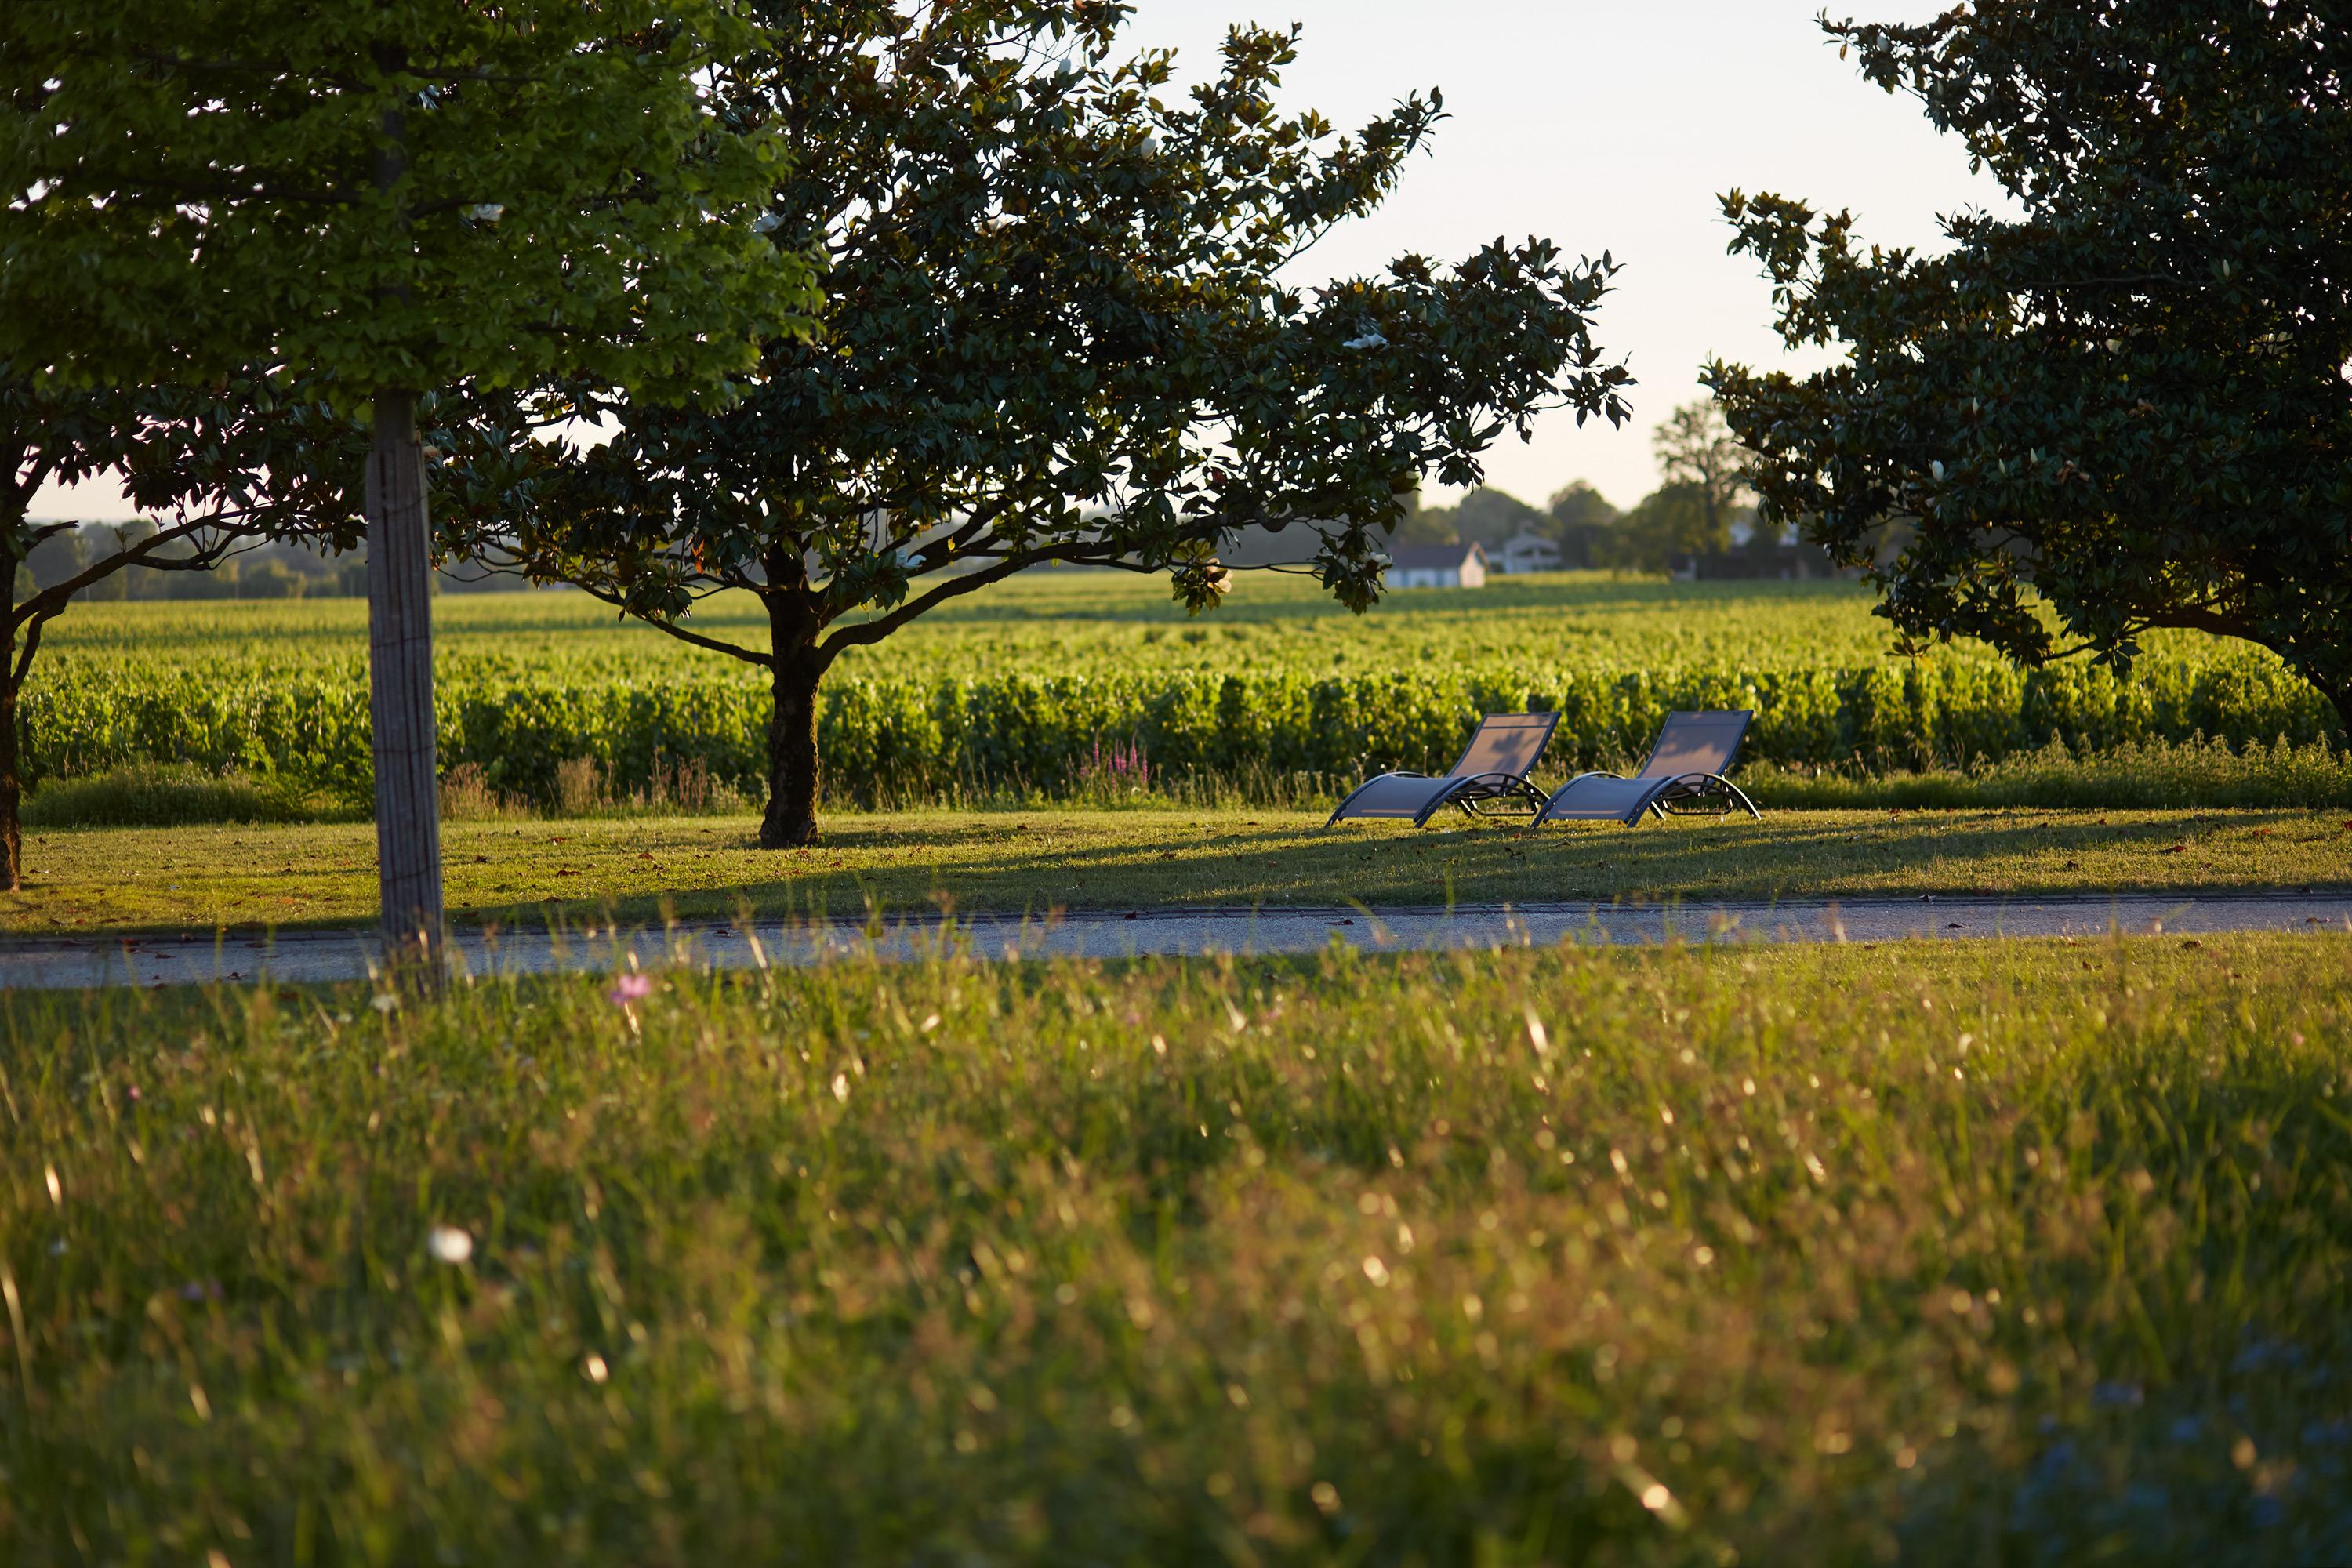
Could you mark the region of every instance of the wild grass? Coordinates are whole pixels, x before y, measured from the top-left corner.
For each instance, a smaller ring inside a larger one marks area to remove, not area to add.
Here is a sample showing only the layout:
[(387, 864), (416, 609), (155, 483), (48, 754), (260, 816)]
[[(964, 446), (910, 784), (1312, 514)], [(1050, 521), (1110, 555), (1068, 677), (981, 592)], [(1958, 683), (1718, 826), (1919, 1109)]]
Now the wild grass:
[(184, 765), (142, 763), (89, 777), (51, 780), (36, 791), (24, 805), (23, 820), (27, 827), (171, 826), (195, 824), (299, 822), (349, 820), (350, 810), (302, 790), (282, 778), (238, 773), (215, 774)]
[(479, 763), (462, 763), (449, 769), (441, 779), (440, 800), (443, 819), (455, 822), (699, 816), (756, 810), (759, 804), (718, 777), (699, 760), (658, 763), (644, 784), (633, 789), (618, 784), (592, 758), (570, 758), (556, 767), (551, 797), (541, 798), (497, 789)]
[(2037, 752), (1957, 769), (1870, 773), (1858, 770), (1783, 768), (1767, 763), (1743, 772), (1740, 782), (1759, 802), (1788, 808), (1882, 807), (1947, 809), (1979, 807), (2168, 808), (2352, 807), (2352, 752), (2323, 742), (2299, 746), (2282, 739), (2267, 746), (2256, 743), (2239, 751), (2215, 740), (2128, 742), (2105, 749), (2071, 749), (2057, 740)]
[[(54, 829), (353, 822), (366, 815), (347, 801), (303, 787), (286, 775), (234, 771), (217, 774), (190, 765), (146, 763), (123, 766), (92, 777), (47, 779), (26, 798), (22, 817), (27, 827)], [(552, 798), (545, 801), (496, 790), (478, 763), (465, 763), (451, 768), (440, 782), (443, 819), (455, 822), (695, 816), (754, 810), (758, 804), (716, 778), (698, 761), (667, 763), (655, 769), (646, 784), (634, 790), (615, 784), (592, 759), (581, 758), (559, 766)]]
[(272, 1563), (2321, 1563), (2351, 1542), (2352, 951), (2337, 939), (1474, 955), (1016, 967), (968, 958), (725, 978), (686, 973), (461, 987), (438, 1003), (369, 987), (0, 998), (0, 1561)]

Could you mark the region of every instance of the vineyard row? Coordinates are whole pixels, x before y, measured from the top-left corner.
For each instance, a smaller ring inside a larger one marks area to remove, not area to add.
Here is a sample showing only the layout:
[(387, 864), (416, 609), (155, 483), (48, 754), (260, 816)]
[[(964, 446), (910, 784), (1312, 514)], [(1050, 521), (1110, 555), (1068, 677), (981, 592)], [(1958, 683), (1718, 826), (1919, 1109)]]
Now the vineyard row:
[[(1482, 711), (1555, 709), (1562, 713), (1550, 768), (1612, 767), (1639, 757), (1664, 714), (1675, 709), (1753, 708), (1747, 759), (1877, 773), (2011, 757), (2059, 741), (2078, 750), (2205, 737), (2240, 745), (2340, 738), (2329, 706), (2267, 654), (2227, 649), (2206, 657), (2150, 657), (2126, 680), (2079, 662), (2031, 672), (1982, 658), (1948, 657), (1842, 669), (1763, 671), (1694, 667), (1659, 671), (1493, 668), (1347, 676), (1184, 671), (1076, 677), (899, 678), (839, 674), (825, 686), (819, 738), (831, 801), (866, 805), (1003, 786), (1059, 794), (1107, 765), (1159, 778), (1356, 774), (1383, 766), (1434, 771), (1446, 767)], [(30, 779), (75, 777), (151, 759), (261, 774), (357, 803), (372, 791), (366, 689), (359, 668), (252, 680), (61, 658), (26, 696), (22, 717)], [(747, 794), (763, 786), (770, 699), (757, 670), (648, 681), (522, 675), (489, 663), (444, 663), (437, 693), (443, 768), (473, 763), (500, 794), (547, 799), (564, 763), (589, 759), (617, 789), (641, 788), (663, 771), (691, 765)]]

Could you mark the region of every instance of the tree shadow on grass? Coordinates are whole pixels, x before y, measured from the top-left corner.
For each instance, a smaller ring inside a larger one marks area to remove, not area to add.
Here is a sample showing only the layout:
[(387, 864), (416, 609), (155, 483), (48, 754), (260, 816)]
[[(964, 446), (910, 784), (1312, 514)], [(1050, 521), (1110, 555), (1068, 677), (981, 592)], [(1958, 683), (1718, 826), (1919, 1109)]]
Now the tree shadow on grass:
[[(1105, 844), (1100, 816), (1076, 824), (1052, 815), (868, 820), (833, 828), (818, 848), (779, 852), (776, 876), (544, 904), (542, 914), (572, 918), (592, 909), (623, 919), (727, 919), (745, 910), (760, 921), (929, 914), (939, 910), (1009, 915), (1199, 907), (1698, 902), (1941, 895), (2027, 899), (2158, 892), (2218, 896), (2278, 890), (2278, 883), (2245, 853), (2265, 835), (2290, 840), (2325, 826), (2307, 813), (2252, 811), (2137, 820), (2131, 813), (1902, 812), (1672, 819), (1632, 827), (1458, 820), (1418, 830), (1397, 823), (1353, 823), (1328, 829), (1273, 818), (1192, 822), (1179, 813), (1137, 813), (1133, 835)], [(2352, 883), (2340, 856), (2320, 887)], [(500, 911), (478, 907), (464, 918), (499, 918)]]
[[(2021, 899), (2138, 894), (2223, 896), (2352, 886), (2352, 838), (2333, 812), (1820, 811), (1637, 826), (1444, 822), (1420, 831), (1393, 821), (1321, 827), (1319, 816), (1156, 810), (1079, 813), (1043, 810), (828, 818), (826, 842), (809, 851), (759, 852), (744, 818), (453, 826), (447, 854), (449, 912), (460, 926), (729, 921), (746, 910), (761, 921), (928, 915), (942, 910), (1009, 915), (1182, 908), (1434, 907), (1453, 904), (1710, 903), (1948, 894)], [(139, 932), (347, 929), (371, 923), (374, 894), (365, 828), (348, 826), (197, 833), (110, 829), (45, 838), (40, 864), (54, 867), (27, 892), (0, 901), (0, 938), (62, 937), (101, 942)], [(187, 879), (153, 898), (126, 895), (140, 886)]]

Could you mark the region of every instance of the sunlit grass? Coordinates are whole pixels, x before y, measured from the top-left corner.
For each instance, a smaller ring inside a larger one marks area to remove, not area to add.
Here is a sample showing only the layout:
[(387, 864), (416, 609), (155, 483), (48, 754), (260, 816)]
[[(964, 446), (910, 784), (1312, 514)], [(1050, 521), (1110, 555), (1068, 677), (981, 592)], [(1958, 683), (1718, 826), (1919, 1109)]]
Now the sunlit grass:
[[(2352, 827), (2341, 811), (1805, 811), (1639, 826), (1478, 824), (1458, 815), (1418, 831), (1395, 821), (1324, 826), (1323, 811), (1161, 809), (828, 814), (823, 843), (808, 850), (761, 851), (751, 817), (461, 820), (444, 826), (444, 865), (449, 908), (460, 921), (535, 924), (613, 912), (625, 921), (849, 915), (1166, 907), (1650, 901), (1958, 894), (2016, 895), (2340, 888), (2352, 882)], [(368, 923), (376, 910), (373, 826), (349, 824), (35, 832), (26, 836), (27, 889), (0, 896), (0, 929), (11, 934)]]
[(0, 998), (0, 1251), (9, 1313), (0, 1356), (0, 1562), (311, 1563), (1353, 1563), (2331, 1562), (2351, 1537), (2352, 949), (2336, 938), (1467, 956), (1021, 967), (963, 960), (727, 978), (686, 974), (465, 986), (436, 1005), (365, 988)]

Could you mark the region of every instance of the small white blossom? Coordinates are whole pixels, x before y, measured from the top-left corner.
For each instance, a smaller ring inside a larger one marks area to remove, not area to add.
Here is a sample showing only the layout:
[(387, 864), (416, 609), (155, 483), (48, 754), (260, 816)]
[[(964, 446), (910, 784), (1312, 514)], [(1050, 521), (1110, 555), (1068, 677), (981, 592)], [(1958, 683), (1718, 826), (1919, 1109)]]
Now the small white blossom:
[(435, 1225), (427, 1234), (427, 1249), (438, 1262), (452, 1266), (462, 1265), (470, 1259), (474, 1247), (474, 1241), (469, 1233), (462, 1228), (443, 1225)]
[(1359, 336), (1346, 342), (1342, 346), (1352, 351), (1374, 350), (1387, 346), (1388, 340), (1375, 329), (1368, 329)]

